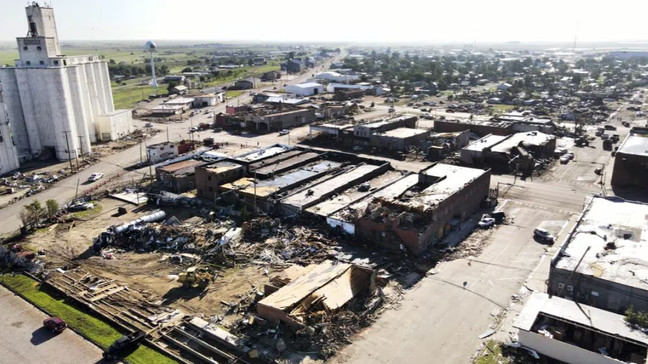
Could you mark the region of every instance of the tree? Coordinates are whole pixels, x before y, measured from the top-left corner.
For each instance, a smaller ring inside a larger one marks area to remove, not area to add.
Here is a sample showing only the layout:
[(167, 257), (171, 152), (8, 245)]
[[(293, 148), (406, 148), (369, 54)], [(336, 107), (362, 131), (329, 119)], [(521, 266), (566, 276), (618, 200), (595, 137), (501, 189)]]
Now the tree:
[(159, 72), (158, 70), (159, 75), (164, 76), (168, 74), (169, 72), (169, 68), (165, 65), (163, 65), (159, 67)]
[(115, 65), (116, 63), (117, 62), (113, 59), (110, 59), (109, 62), (110, 65)]
[(41, 204), (39, 200), (35, 200), (30, 204), (25, 206), (24, 210), (20, 213), (20, 217), (23, 224), (27, 229), (32, 229), (37, 226), (40, 221), (44, 215), (46, 210)]
[(48, 199), (46, 202), (46, 215), (48, 219), (52, 218), (58, 213), (59, 209), (59, 204), (56, 200), (52, 199)]
[(186, 67), (180, 72), (184, 73), (187, 72), (191, 72), (193, 71), (191, 67)]
[(176, 81), (171, 81), (168, 83), (167, 90), (169, 94), (171, 94), (173, 90), (178, 84)]

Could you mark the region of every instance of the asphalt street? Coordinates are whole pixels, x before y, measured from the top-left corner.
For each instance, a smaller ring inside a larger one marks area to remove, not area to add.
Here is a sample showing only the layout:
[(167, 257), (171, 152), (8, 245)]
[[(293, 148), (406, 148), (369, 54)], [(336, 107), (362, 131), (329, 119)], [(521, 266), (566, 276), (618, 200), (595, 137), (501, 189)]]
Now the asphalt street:
[(42, 327), (42, 322), (47, 316), (31, 305), (5, 288), (0, 286), (0, 331), (0, 363), (46, 363), (50, 364), (89, 363), (98, 363), (102, 358), (102, 351), (97, 347), (70, 330), (66, 330), (57, 335)]

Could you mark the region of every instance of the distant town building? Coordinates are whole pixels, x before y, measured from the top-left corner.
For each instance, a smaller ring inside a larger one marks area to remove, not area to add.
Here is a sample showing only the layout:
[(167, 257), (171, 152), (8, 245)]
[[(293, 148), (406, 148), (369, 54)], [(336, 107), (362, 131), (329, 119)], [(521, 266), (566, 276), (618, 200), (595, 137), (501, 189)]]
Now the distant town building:
[(295, 85), (289, 85), (285, 87), (286, 94), (287, 93), (293, 94), (297, 96), (309, 96), (321, 94), (324, 92), (324, 88), (321, 84), (314, 82), (309, 82), (307, 83), (303, 83)]

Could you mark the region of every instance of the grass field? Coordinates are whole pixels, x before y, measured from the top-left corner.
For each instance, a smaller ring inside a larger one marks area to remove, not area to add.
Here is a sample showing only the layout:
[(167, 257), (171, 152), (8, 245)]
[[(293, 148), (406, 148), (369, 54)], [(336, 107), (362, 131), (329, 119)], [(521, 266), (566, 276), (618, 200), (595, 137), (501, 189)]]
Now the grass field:
[[(43, 309), (49, 313), (63, 319), (72, 328), (82, 335), (95, 343), (100, 347), (104, 349), (111, 345), (113, 341), (121, 336), (121, 333), (106, 322), (89, 315), (78, 309), (72, 306), (67, 304), (64, 300), (55, 298), (38, 287), (38, 283), (32, 279), (22, 275), (0, 275), (0, 283), (6, 286), (12, 290), (19, 293), (31, 303)], [(170, 364), (177, 362), (146, 346), (140, 346), (137, 350), (125, 358), (130, 364), (144, 364), (153, 363)]]
[(234, 98), (239, 96), (246, 92), (244, 91), (246, 90), (228, 90), (227, 92), (226, 90), (226, 95), (227, 99)]

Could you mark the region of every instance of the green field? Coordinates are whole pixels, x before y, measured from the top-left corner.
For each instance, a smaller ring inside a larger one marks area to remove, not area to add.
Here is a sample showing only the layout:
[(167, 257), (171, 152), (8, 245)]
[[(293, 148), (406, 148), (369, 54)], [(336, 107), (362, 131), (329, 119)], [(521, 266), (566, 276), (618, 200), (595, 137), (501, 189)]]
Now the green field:
[[(62, 318), (72, 328), (88, 339), (104, 349), (111, 345), (113, 341), (121, 336), (120, 332), (104, 321), (87, 314), (80, 310), (68, 304), (62, 299), (55, 298), (48, 293), (40, 289), (36, 281), (23, 275), (0, 275), (0, 283), (12, 290), (20, 294), (33, 304), (41, 308), (50, 314)], [(128, 363), (137, 364), (159, 363), (166, 364), (171, 364), (176, 363), (176, 361), (146, 346), (140, 346), (137, 350), (125, 358)]]
[[(141, 48), (133, 45), (123, 46), (103, 46), (99, 48), (87, 46), (67, 46), (63, 44), (63, 53), (67, 55), (98, 54), (108, 61), (112, 60), (116, 63), (124, 62), (128, 64), (143, 64), (149, 62), (149, 55)], [(166, 50), (155, 53), (155, 58), (162, 59), (155, 63), (159, 66), (166, 65), (172, 74), (180, 73), (187, 66), (187, 61), (209, 56), (211, 50), (184, 46), (167, 47)], [(126, 80), (124, 84), (120, 85), (113, 83), (113, 97), (116, 109), (131, 108), (138, 102), (148, 98), (148, 94), (156, 94), (154, 87), (139, 84), (142, 78)], [(259, 77), (262, 73), (274, 70), (280, 70), (279, 61), (275, 60), (266, 65), (254, 67), (246, 66), (229, 72), (222, 70), (221, 75), (208, 82), (202, 83), (202, 88), (232, 82), (238, 79), (250, 77)], [(18, 51), (5, 49), (0, 52), (0, 65), (13, 65), (14, 61), (18, 56)], [(158, 94), (167, 94), (166, 85), (161, 84), (157, 91)]]

